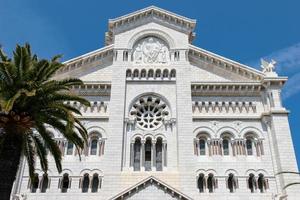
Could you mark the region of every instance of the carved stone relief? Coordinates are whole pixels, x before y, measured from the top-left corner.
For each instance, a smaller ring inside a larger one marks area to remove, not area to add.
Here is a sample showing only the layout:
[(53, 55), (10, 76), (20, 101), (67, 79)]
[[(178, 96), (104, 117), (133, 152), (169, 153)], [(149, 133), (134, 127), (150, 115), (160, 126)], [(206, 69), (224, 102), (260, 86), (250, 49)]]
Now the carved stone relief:
[(138, 42), (134, 47), (133, 52), (133, 62), (139, 64), (151, 64), (155, 63), (160, 64), (164, 64), (169, 62), (169, 50), (166, 44), (162, 40), (155, 37), (146, 37)]

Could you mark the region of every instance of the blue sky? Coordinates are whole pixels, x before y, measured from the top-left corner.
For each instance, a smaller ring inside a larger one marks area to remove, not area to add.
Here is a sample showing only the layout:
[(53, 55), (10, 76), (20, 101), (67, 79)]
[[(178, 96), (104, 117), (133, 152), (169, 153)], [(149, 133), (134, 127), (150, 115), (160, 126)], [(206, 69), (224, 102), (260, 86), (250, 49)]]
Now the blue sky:
[(245, 64), (259, 68), (259, 58), (274, 59), (278, 61), (277, 72), (281, 75), (290, 77), (282, 93), (285, 106), (291, 111), (290, 122), (299, 165), (300, 165), (300, 108), (298, 104), (300, 97), (300, 0), (228, 0), (224, 1), (216, 0), (205, 1), (201, 0), (166, 0), (162, 1), (122, 0), (117, 1), (113, 0), (106, 1), (92, 0), (81, 1), (77, 0), (53, 0), (49, 1), (31, 0), (0, 0), (0, 43), (7, 52), (11, 51), (17, 43), (29, 42), (34, 50), (39, 56), (48, 58), (57, 54), (63, 54), (65, 60), (102, 47), (104, 43), (104, 34), (107, 29), (107, 22), (109, 18), (113, 18), (152, 5), (160, 7), (190, 18), (197, 20), (195, 45)]

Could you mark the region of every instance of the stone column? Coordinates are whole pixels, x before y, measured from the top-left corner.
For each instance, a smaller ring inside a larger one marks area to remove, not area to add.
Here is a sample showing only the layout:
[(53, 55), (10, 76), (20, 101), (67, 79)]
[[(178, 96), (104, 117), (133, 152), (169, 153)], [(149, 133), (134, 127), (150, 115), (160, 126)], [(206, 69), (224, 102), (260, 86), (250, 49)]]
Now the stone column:
[[(197, 144), (196, 147), (196, 155), (199, 156), (200, 154), (200, 141), (197, 137), (196, 144)], [(206, 144), (205, 143), (205, 145), (206, 145)]]
[(131, 167), (133, 167), (134, 159), (134, 142), (131, 142), (130, 145), (130, 163), (129, 167), (133, 168)]
[(232, 155), (235, 156), (236, 154), (235, 145), (235, 141), (232, 141), (230, 142), (232, 150)]
[(152, 140), (152, 155), (151, 153), (152, 159), (152, 171), (156, 171), (156, 140)]
[(145, 142), (147, 141), (143, 140), (141, 142), (141, 154), (140, 152), (141, 156), (141, 171), (145, 171)]
[(162, 160), (163, 164), (163, 167), (167, 167), (167, 142), (165, 141), (163, 141), (162, 147), (163, 151), (162, 149), (163, 157), (162, 156), (163, 160), (163, 162)]

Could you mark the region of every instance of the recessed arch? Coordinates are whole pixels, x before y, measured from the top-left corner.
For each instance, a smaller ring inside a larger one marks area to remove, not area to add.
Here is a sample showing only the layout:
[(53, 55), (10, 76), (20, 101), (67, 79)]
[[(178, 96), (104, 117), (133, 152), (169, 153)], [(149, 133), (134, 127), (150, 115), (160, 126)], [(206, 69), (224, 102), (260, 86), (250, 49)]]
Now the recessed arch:
[(239, 176), (239, 174), (237, 170), (231, 169), (229, 169), (225, 171), (225, 176), (228, 176), (230, 174), (234, 174), (235, 176)]
[(63, 169), (61, 173), (60, 172), (61, 175), (68, 174), (69, 176), (73, 176), (73, 174), (72, 170), (68, 169)]
[(261, 130), (257, 129), (259, 128), (253, 127), (245, 127), (245, 128), (241, 130), (241, 136), (242, 138), (246, 138), (247, 134), (250, 135), (248, 134), (253, 134), (253, 137), (254, 135), (257, 139), (261, 138), (264, 138), (262, 133)]
[(247, 176), (249, 176), (249, 174), (254, 174), (255, 175), (256, 174), (256, 170), (252, 169), (248, 169), (248, 171), (247, 169), (244, 175)]
[(144, 30), (137, 33), (132, 36), (128, 42), (128, 49), (132, 49), (135, 44), (140, 40), (146, 37), (147, 37), (151, 36), (156, 37), (162, 40), (167, 44), (168, 44), (169, 48), (171, 49), (175, 48), (175, 43), (173, 39), (170, 35), (163, 31), (158, 29), (147, 29), (149, 30)]
[(211, 128), (207, 127), (196, 127), (198, 128), (194, 129), (193, 133), (196, 138), (198, 134), (204, 132), (202, 133), (207, 133), (210, 137), (211, 138), (214, 134), (214, 132)]
[(86, 168), (82, 170), (81, 170), (79, 174), (79, 176), (83, 176), (85, 174), (90, 174), (91, 170)]
[(93, 134), (100, 134), (97, 136), (101, 136), (101, 138), (107, 139), (106, 131), (102, 128), (98, 126), (90, 126), (92, 127), (88, 127), (87, 129), (89, 136), (89, 137)]
[(216, 135), (217, 135), (216, 137), (220, 138), (223, 133), (229, 133), (233, 136), (237, 136), (238, 135), (238, 131), (235, 129), (229, 126), (225, 126), (217, 130)]
[(137, 133), (133, 135), (131, 141), (132, 143), (136, 142), (134, 141), (138, 139), (142, 141), (144, 138), (142, 134), (138, 133)]

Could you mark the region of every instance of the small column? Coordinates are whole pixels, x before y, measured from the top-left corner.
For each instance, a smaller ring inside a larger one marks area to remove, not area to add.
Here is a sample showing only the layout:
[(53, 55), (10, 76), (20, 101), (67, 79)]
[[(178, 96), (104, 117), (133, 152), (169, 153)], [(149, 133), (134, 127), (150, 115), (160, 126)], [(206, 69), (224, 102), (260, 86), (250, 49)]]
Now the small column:
[[(220, 139), (219, 142), (219, 154), (222, 155), (224, 154), (223, 149), (223, 139)], [(228, 143), (228, 147), (229, 149), (229, 145)]]
[[(210, 157), (212, 154), (212, 149), (211, 151), (212, 145), (212, 144), (211, 140), (207, 140), (207, 145), (208, 149), (207, 147), (208, 151)], [(205, 151), (206, 155), (207, 155), (207, 154)]]
[(231, 141), (232, 155), (235, 156), (236, 154), (235, 145), (235, 141)]
[[(200, 141), (198, 137), (196, 143), (197, 144), (196, 147), (197, 156), (201, 155), (200, 154)], [(206, 145), (206, 144), (205, 143), (205, 145)]]
[(163, 151), (162, 149), (163, 153), (163, 157), (162, 155), (163, 159), (163, 167), (167, 167), (167, 142), (165, 141), (163, 141)]
[(92, 183), (93, 179), (92, 181), (93, 177), (94, 176), (89, 176), (89, 184), (88, 193), (91, 193), (92, 191)]
[(152, 159), (151, 158), (152, 163), (152, 171), (156, 171), (156, 140), (152, 140), (152, 155), (151, 153)]
[(242, 142), (242, 149), (243, 155), (247, 155), (246, 148), (246, 143), (244, 139)]
[(145, 163), (145, 142), (147, 141), (143, 140), (140, 142), (142, 143), (141, 146), (142, 144), (141, 149), (141, 171), (145, 171), (145, 165), (144, 167)]
[(128, 166), (132, 168), (133, 167), (134, 157), (134, 142), (131, 142), (130, 145), (130, 166)]

